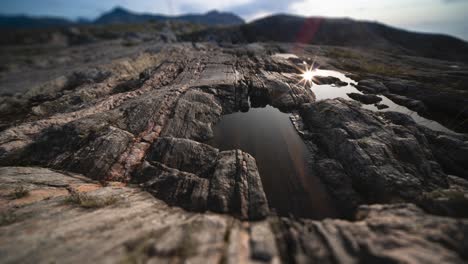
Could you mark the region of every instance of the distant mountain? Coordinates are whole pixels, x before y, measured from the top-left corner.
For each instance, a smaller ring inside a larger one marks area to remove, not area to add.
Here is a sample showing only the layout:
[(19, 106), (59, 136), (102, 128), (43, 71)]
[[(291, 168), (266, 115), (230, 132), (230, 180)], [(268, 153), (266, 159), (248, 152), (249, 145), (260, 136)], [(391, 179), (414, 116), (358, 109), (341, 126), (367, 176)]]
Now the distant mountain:
[(67, 26), (73, 24), (73, 22), (66, 19), (61, 18), (45, 17), (32, 17), (24, 15), (12, 16), (0, 15), (0, 28), (39, 28), (50, 27)]
[(343, 46), (368, 48), (389, 51), (396, 51), (412, 55), (451, 60), (468, 61), (468, 43), (457, 38), (445, 35), (410, 32), (375, 22), (359, 21), (348, 19), (338, 19), (318, 17), (302, 17), (287, 15), (274, 15), (226, 30), (210, 29), (187, 36), (186, 40), (200, 41), (213, 40), (223, 42), (260, 42), (271, 41)]
[(212, 25), (237, 25), (245, 23), (241, 18), (231, 13), (220, 12), (216, 11), (212, 11), (202, 15), (196, 14), (192, 14), (177, 16), (170, 16), (151, 14), (141, 14), (135, 13), (120, 7), (117, 7), (112, 10), (104, 14), (94, 21), (97, 24), (126, 23), (133, 23), (151, 21), (162, 21), (173, 20), (196, 23)]
[(91, 21), (83, 19), (79, 19), (78, 21), (72, 21), (62, 18), (40, 17), (34, 17), (22, 15), (12, 16), (0, 15), (0, 28), (34, 28), (57, 27), (86, 24), (103, 24), (126, 23), (139, 23), (149, 21), (168, 21), (175, 20), (210, 25), (237, 25), (245, 23), (241, 18), (231, 13), (212, 11), (205, 14), (190, 14), (178, 16), (170, 16), (151, 14), (143, 14), (135, 13), (120, 7), (116, 7), (110, 11), (103, 14), (95, 20)]

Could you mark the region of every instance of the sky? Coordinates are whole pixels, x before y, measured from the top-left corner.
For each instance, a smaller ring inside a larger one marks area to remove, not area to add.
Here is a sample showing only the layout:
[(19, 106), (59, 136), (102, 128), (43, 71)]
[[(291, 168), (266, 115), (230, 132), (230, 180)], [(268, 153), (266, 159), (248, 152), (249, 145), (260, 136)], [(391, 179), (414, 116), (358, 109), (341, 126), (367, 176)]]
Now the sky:
[(40, 16), (59, 16), (74, 19), (79, 17), (94, 18), (116, 6), (121, 6), (133, 11), (176, 15), (186, 13), (203, 13), (214, 9), (233, 12), (248, 21), (272, 14), (279, 13), (287, 13), (308, 16), (345, 17), (364, 20), (377, 21), (394, 26), (416, 31), (443, 33), (453, 35), (468, 40), (468, 0), (321, 0), (190, 0), (60, 0), (0, 0), (0, 14), (26, 14)]

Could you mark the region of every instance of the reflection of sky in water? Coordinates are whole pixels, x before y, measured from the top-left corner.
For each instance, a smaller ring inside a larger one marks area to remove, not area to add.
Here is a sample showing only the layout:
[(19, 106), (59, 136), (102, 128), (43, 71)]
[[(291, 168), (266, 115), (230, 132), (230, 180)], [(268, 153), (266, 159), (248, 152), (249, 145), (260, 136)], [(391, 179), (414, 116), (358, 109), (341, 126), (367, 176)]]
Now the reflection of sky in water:
[[(323, 70), (317, 69), (314, 73), (315, 76), (332, 76), (338, 78), (342, 81), (347, 82), (348, 86), (338, 87), (331, 85), (318, 85), (314, 84), (311, 89), (316, 96), (316, 100), (320, 100), (338, 98), (343, 98), (349, 100), (353, 100), (346, 93), (355, 93), (364, 94), (350, 84), (358, 84), (355, 81), (347, 77), (342, 73), (330, 70)], [(423, 117), (416, 112), (411, 110), (404, 106), (398, 105), (385, 96), (381, 95), (376, 95), (382, 99), (381, 104), (386, 104), (389, 108), (380, 110), (374, 105), (362, 105), (363, 108), (375, 111), (393, 111), (407, 114), (412, 117), (415, 122), (419, 124), (427, 127), (433, 130), (449, 133), (456, 133), (437, 122)]]
[(239, 112), (222, 116), (221, 120), (213, 128), (215, 138), (205, 142), (221, 150), (240, 149), (252, 155), (256, 160), (264, 189), (271, 207), (275, 209), (280, 215), (292, 214), (298, 216), (316, 219), (320, 219), (337, 216), (335, 209), (323, 185), (318, 177), (314, 175), (308, 163), (310, 156), (308, 149), (290, 121), (289, 114), (283, 113), (270, 105), (263, 108), (252, 108), (246, 113)]

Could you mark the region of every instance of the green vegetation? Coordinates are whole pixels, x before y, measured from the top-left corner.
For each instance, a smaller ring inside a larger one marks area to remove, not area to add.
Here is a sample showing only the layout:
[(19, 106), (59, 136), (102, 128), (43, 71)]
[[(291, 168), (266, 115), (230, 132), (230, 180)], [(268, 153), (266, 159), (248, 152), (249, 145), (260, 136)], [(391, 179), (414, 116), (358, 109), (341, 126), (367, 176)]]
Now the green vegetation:
[(433, 191), (429, 193), (425, 193), (425, 198), (427, 198), (433, 200), (442, 199), (446, 199), (452, 202), (462, 203), (466, 203), (468, 206), (468, 199), (465, 195), (467, 194), (465, 193), (460, 191), (447, 189), (445, 190), (439, 190)]
[(118, 201), (118, 197), (114, 195), (101, 197), (92, 195), (85, 193), (72, 192), (70, 196), (66, 198), (65, 202), (70, 204), (74, 204), (84, 208), (99, 208), (107, 206), (114, 204)]

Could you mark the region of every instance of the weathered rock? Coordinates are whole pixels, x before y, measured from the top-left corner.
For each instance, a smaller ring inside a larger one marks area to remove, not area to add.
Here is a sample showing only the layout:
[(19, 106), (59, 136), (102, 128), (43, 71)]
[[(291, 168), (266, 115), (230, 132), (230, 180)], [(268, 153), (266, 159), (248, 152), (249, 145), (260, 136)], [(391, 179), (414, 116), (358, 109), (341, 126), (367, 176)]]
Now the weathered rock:
[[(467, 177), (467, 138), (462, 135), (448, 135), (420, 127), (407, 115), (390, 112), (375, 113), (362, 109), (358, 103), (341, 100), (328, 100), (314, 103), (314, 93), (298, 84), (297, 63), (302, 63), (302, 58), (317, 52), (319, 64), (331, 64), (319, 47), (307, 46), (297, 59), (276, 59), (271, 54), (291, 49), (290, 45), (257, 43), (249, 46), (177, 43), (165, 46), (146, 41), (118, 50), (119, 57), (110, 56), (122, 42), (109, 43), (109, 53), (97, 53), (104, 58), (97, 66), (93, 48), (85, 58), (67, 55), (68, 62), (88, 60), (85, 64), (52, 74), (53, 67), (63, 67), (48, 61), (42, 64), (52, 67), (46, 72), (33, 70), (30, 76), (40, 76), (32, 85), (18, 81), (14, 84), (31, 88), (25, 95), (0, 99), (0, 165), (42, 166), (68, 171), (63, 173), (37, 168), (0, 168), (0, 207), (2, 218), (0, 241), (0, 258), (6, 262), (51, 262), (65, 260), (72, 262), (160, 262), (227, 263), (330, 262), (466, 262), (466, 221), (437, 217), (423, 212), (411, 205), (378, 205), (358, 207), (370, 203), (414, 202), (429, 213), (465, 218), (467, 184), (460, 177)], [(288, 218), (277, 219), (269, 210), (254, 157), (240, 150), (220, 151), (201, 143), (212, 137), (212, 127), (223, 114), (246, 110), (251, 107), (270, 105), (295, 114), (293, 121), (311, 150), (310, 164), (348, 220), (354, 219), (356, 209), (361, 213), (357, 221), (331, 220), (316, 221)], [(427, 93), (419, 84), (387, 85), (388, 77), (357, 73), (356, 80), (363, 79), (357, 87), (367, 93), (388, 95), (393, 100), (418, 110), (433, 109), (444, 101), (455, 104), (440, 108), (461, 111), (465, 98), (447, 89), (439, 94), (429, 89)], [(67, 202), (79, 191), (84, 189), (91, 199), (117, 196), (115, 203), (103, 208), (85, 209)], [(109, 181), (140, 183), (152, 196), (134, 187), (125, 187)], [(98, 180), (110, 186), (104, 187), (73, 172)], [(130, 36), (143, 41), (145, 35)], [(14, 74), (9, 68), (3, 76)], [(338, 68), (342, 61), (336, 60), (334, 65)]]
[(282, 251), (286, 262), (305, 263), (315, 262), (326, 263), (445, 263), (464, 263), (467, 258), (466, 251), (467, 247), (465, 235), (468, 229), (468, 222), (464, 220), (456, 220), (448, 218), (429, 216), (413, 205), (397, 204), (393, 205), (376, 205), (360, 207), (357, 214), (358, 218), (355, 222), (351, 222), (336, 220), (325, 220), (321, 222), (306, 220), (296, 221), (284, 218), (279, 220), (277, 238), (286, 242)]
[[(313, 262), (330, 263), (355, 263), (383, 261), (394, 263), (465, 263), (467, 258), (466, 235), (468, 231), (468, 221), (430, 215), (410, 204), (360, 206), (355, 222), (332, 219), (321, 221), (273, 217), (257, 222), (242, 222), (229, 216), (210, 213), (198, 214), (171, 207), (138, 188), (112, 183), (105, 187), (80, 175), (57, 172), (42, 168), (2, 167), (0, 171), (0, 256), (5, 263), (31, 262), (39, 263), (60, 261), (70, 263), (81, 263), (85, 260), (95, 262), (148, 262), (167, 263), (171, 262), (216, 263), (223, 261), (230, 263), (309, 263)], [(92, 208), (86, 208), (71, 199), (71, 189), (93, 199), (113, 198), (113, 202)], [(26, 188), (29, 192), (25, 197), (13, 199), (7, 195), (20, 187)]]
[(432, 133), (428, 133), (428, 139), (431, 145), (431, 149), (438, 160), (447, 172), (468, 179), (468, 141), (455, 137), (457, 136), (443, 135), (437, 135)]
[(174, 116), (169, 121), (162, 134), (164, 136), (169, 136), (192, 139), (202, 141), (206, 140), (212, 137), (211, 124), (216, 122), (221, 115), (222, 109), (215, 101), (213, 96), (209, 94), (197, 91), (189, 91), (179, 99), (174, 110)]
[(374, 105), (380, 110), (389, 108), (390, 107), (384, 104), (378, 103)]
[(143, 179), (148, 179), (143, 185), (145, 189), (160, 199), (165, 201), (170, 205), (182, 207), (188, 210), (199, 211), (205, 211), (207, 208), (207, 201), (209, 190), (209, 180), (199, 177), (196, 175), (170, 168), (162, 164), (154, 162), (150, 164), (144, 161), (138, 174), (138, 178)]
[[(148, 262), (167, 263), (177, 261), (196, 263), (218, 263), (222, 261), (241, 263), (255, 262), (261, 256), (268, 255), (270, 261), (278, 262), (279, 256), (272, 231), (266, 221), (246, 225), (229, 216), (209, 213), (198, 214), (171, 207), (138, 188), (114, 184), (104, 187), (79, 175), (62, 173), (40, 168), (0, 167), (0, 257), (4, 263), (32, 262), (37, 263), (59, 262), (74, 263), (81, 263), (85, 260), (95, 262)], [(78, 201), (72, 200), (67, 189), (74, 190), (93, 199), (113, 198), (114, 203), (85, 209)], [(26, 197), (13, 200), (5, 196), (21, 186), (30, 191)], [(7, 208), (5, 202), (9, 203)]]
[[(386, 123), (372, 112), (361, 109), (358, 104), (341, 99), (321, 101), (303, 108), (302, 115), (305, 124), (312, 133), (311, 143), (317, 146), (322, 155), (339, 163), (343, 167), (343, 171), (353, 184), (344, 185), (351, 189), (349, 193), (356, 192), (366, 202), (391, 202), (399, 199), (414, 201), (422, 192), (448, 187), (447, 178), (432, 154), (426, 138), (421, 133)], [(327, 182), (327, 172), (320, 176)], [(337, 175), (331, 170), (330, 177)]]
[(157, 139), (148, 153), (147, 160), (159, 162), (167, 166), (198, 175), (203, 176), (211, 174), (217, 160), (219, 151), (211, 146), (193, 141), (179, 138), (161, 137)]
[(160, 138), (155, 142), (147, 159), (152, 161), (143, 163), (133, 177), (136, 182), (142, 182), (146, 189), (157, 197), (171, 204), (191, 210), (200, 211), (211, 210), (216, 212), (232, 214), (242, 219), (264, 219), (269, 213), (268, 205), (255, 161), (249, 154), (238, 151), (227, 151), (221, 152), (207, 145), (186, 139)]
[(238, 150), (239, 151), (229, 151), (221, 152), (211, 180), (209, 202), (213, 211), (224, 213), (229, 212), (234, 213), (243, 219), (260, 219), (264, 217), (268, 214), (268, 206), (256, 165), (253, 157)]
[(360, 102), (364, 104), (375, 104), (381, 101), (383, 99), (375, 95), (369, 94), (350, 93), (346, 94), (351, 98)]
[(407, 97), (393, 94), (386, 93), (388, 94), (384, 94), (393, 101), (398, 104), (403, 105), (407, 107), (412, 110), (419, 112), (424, 112), (426, 109), (425, 105), (421, 101), (408, 98)]
[(379, 94), (384, 93), (388, 91), (387, 87), (382, 83), (376, 80), (372, 79), (366, 79), (364, 80), (360, 80), (356, 88), (365, 92), (374, 94), (379, 93)]
[(313, 81), (315, 84), (319, 85), (330, 84), (328, 85), (333, 84), (339, 87), (348, 85), (348, 83), (342, 81), (338, 78), (331, 76), (314, 76)]

